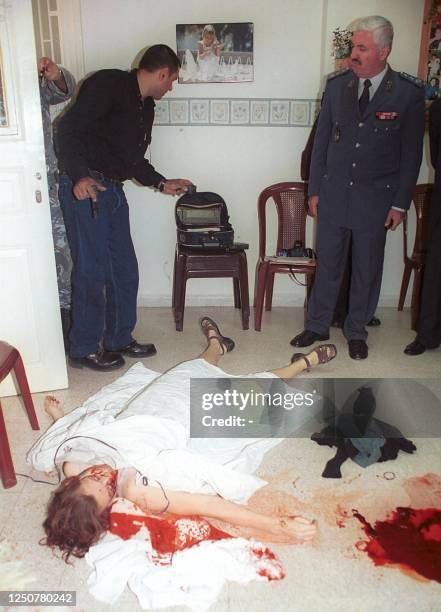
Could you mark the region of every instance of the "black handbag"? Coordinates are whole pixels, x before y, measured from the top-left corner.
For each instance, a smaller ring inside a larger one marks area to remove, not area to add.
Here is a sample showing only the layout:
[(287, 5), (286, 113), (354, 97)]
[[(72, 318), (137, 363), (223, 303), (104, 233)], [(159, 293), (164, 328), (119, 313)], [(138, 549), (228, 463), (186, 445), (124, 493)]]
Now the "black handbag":
[(177, 242), (183, 246), (199, 248), (228, 248), (234, 244), (234, 231), (229, 221), (228, 209), (222, 197), (215, 193), (209, 192), (195, 192), (187, 192), (177, 200), (175, 208), (175, 217), (177, 229)]

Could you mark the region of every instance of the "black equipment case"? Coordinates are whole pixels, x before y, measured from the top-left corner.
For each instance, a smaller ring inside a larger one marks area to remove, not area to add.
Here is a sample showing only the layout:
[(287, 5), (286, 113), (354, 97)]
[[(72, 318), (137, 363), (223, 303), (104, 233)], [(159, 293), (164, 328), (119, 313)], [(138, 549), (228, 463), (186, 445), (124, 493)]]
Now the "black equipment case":
[(227, 248), (233, 245), (234, 239), (234, 231), (229, 221), (228, 209), (222, 197), (215, 193), (209, 192), (194, 192), (186, 193), (177, 200), (175, 208), (175, 215), (177, 230), (177, 242), (184, 246), (202, 248)]

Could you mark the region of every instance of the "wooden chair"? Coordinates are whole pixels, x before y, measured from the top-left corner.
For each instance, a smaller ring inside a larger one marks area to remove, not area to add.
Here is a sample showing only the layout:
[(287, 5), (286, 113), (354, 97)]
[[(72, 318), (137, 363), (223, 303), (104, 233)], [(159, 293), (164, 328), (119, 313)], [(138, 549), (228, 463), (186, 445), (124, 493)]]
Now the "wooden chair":
[[(291, 263), (284, 257), (277, 257), (277, 253), (283, 250), (291, 249), (296, 241), (300, 240), (305, 246), (305, 234), (307, 211), (307, 189), (305, 183), (297, 182), (285, 182), (272, 185), (263, 190), (258, 199), (259, 245), (259, 256), (256, 269), (254, 298), (255, 318), (255, 330), (260, 331), (264, 299), (265, 299), (265, 310), (271, 310), (273, 293), (274, 277), (276, 273), (293, 274), (302, 274), (306, 276), (306, 306), (313, 283), (316, 267), (316, 262), (305, 258), (305, 262)], [(271, 198), (276, 206), (278, 222), (278, 230), (276, 252), (271, 257), (266, 254), (266, 204)]]
[(428, 214), (433, 188), (433, 184), (421, 184), (416, 186), (412, 201), (414, 203), (416, 214), (416, 227), (414, 244), (412, 254), (408, 256), (407, 218), (405, 217), (403, 223), (403, 238), (404, 268), (398, 306), (398, 310), (402, 312), (406, 296), (412, 270), (414, 271), (414, 279), (411, 302), (411, 329), (416, 331), (418, 322), (420, 309), (421, 287), (427, 249), (427, 240)]
[[(0, 383), (4, 380), (9, 373), (13, 370), (19, 387), (30, 423), (33, 430), (39, 430), (39, 426), (32, 399), (28, 384), (26, 375), (21, 356), (17, 349), (3, 341), (0, 341)], [(2, 480), (4, 488), (9, 488), (14, 486), (17, 482), (9, 445), (1, 404), (0, 402), (0, 476)]]
[(183, 331), (183, 326), (187, 278), (211, 278), (228, 277), (233, 278), (234, 306), (241, 309), (242, 326), (245, 331), (249, 328), (249, 316), (250, 312), (249, 299), (247, 259), (245, 249), (249, 245), (234, 245), (228, 249), (196, 249), (177, 244), (175, 255), (172, 305), (175, 322), (176, 331)]

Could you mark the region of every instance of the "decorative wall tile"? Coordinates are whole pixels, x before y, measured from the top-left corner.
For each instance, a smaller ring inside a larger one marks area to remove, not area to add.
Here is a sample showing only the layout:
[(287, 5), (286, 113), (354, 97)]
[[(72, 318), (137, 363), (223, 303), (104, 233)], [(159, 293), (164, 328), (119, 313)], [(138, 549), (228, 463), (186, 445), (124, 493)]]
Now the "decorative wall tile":
[(234, 99), (220, 98), (171, 98), (156, 102), (155, 117), (155, 123), (161, 125), (174, 125), (205, 126), (209, 125), (228, 126), (244, 126), (257, 127), (261, 126), (278, 127), (307, 127), (312, 125), (320, 109), (320, 100), (295, 99), (239, 98)]
[(156, 101), (155, 112), (155, 123), (160, 124), (169, 124), (170, 120), (169, 111), (169, 100), (160, 100)]
[(251, 116), (250, 120), (252, 125), (264, 125), (268, 124), (269, 116), (269, 100), (251, 100)]
[(188, 100), (181, 100), (178, 99), (169, 101), (170, 111), (170, 124), (187, 124), (189, 120), (189, 105)]
[(287, 125), (289, 121), (289, 100), (271, 100), (270, 111), (270, 123), (278, 125)]
[(229, 124), (230, 115), (229, 110), (229, 100), (211, 100), (211, 124), (222, 124), (224, 125)]
[(209, 100), (196, 99), (192, 99), (190, 102), (190, 119), (191, 123), (200, 124), (209, 124)]
[(244, 99), (236, 100), (231, 100), (231, 124), (239, 125), (249, 124), (250, 112), (250, 103), (248, 99)]
[(307, 126), (309, 123), (309, 118), (310, 105), (308, 101), (301, 102), (299, 101), (291, 101), (290, 123), (294, 125)]

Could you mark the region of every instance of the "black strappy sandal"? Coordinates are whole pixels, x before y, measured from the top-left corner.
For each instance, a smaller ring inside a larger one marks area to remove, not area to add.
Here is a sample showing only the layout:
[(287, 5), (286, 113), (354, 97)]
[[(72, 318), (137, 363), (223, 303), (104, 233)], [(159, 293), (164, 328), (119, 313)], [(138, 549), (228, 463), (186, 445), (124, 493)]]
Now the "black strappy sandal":
[[(337, 353), (337, 349), (335, 345), (331, 344), (324, 344), (319, 346), (310, 352), (316, 352), (319, 360), (319, 364), (327, 363), (336, 357)], [(307, 365), (306, 371), (310, 372), (312, 366), (308, 358), (305, 354), (301, 353), (294, 353), (291, 359), (291, 364), (303, 358)]]
[[(217, 324), (216, 324), (214, 320), (207, 316), (203, 316), (199, 321), (200, 326), (203, 333), (209, 342), (213, 339), (217, 339), (219, 342), (222, 349), (222, 355), (226, 352), (231, 352), (235, 346), (235, 342), (230, 338), (222, 335)], [(214, 329), (215, 335), (209, 336), (209, 331)]]

